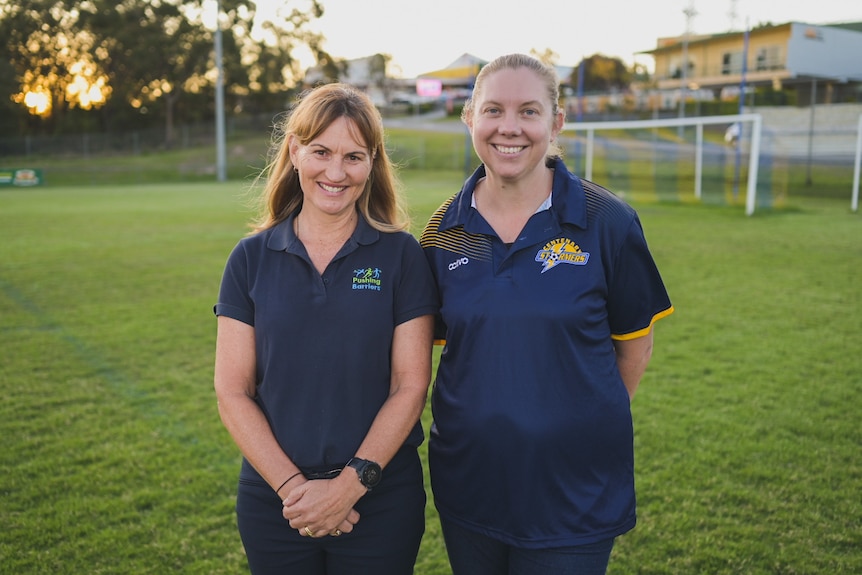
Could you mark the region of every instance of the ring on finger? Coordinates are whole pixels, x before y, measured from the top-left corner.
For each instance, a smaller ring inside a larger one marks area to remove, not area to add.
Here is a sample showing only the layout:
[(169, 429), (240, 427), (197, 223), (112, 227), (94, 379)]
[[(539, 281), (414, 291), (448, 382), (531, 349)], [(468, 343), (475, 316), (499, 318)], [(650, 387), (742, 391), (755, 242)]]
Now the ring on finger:
[(335, 531), (330, 534), (331, 536), (336, 537), (340, 536), (342, 533), (342, 531), (341, 530), (336, 528)]
[(314, 537), (314, 533), (310, 530), (308, 526), (307, 525), (304, 529), (305, 534), (310, 537), (312, 538)]

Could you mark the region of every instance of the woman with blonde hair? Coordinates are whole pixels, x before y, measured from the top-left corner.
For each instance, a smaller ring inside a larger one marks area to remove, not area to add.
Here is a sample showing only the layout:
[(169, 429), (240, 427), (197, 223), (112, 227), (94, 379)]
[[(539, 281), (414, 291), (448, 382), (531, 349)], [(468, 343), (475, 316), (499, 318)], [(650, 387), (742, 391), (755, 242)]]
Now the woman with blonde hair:
[(243, 454), (236, 506), (238, 526), (252, 574), (291, 573), (330, 575), (369, 573), (411, 574), (424, 528), (425, 491), (417, 448), (423, 440), (420, 418), (430, 379), (432, 318), (438, 304), (429, 267), (415, 238), (407, 232), (396, 177), (385, 149), (381, 116), (366, 95), (347, 85), (330, 83), (307, 92), (288, 115), (272, 162), (266, 171), (262, 214), (254, 223), (254, 233), (240, 240), (228, 257), (215, 310), (218, 320), (215, 372), (215, 387), (221, 419)]
[(615, 538), (635, 526), (633, 435), (630, 402), (651, 357), (654, 323), (674, 310), (647, 246), (637, 213), (611, 192), (568, 171), (556, 142), (564, 123), (555, 71), (529, 55), (509, 54), (494, 60), (481, 69), (463, 115), (481, 164), (459, 192), (444, 203), (430, 219), (420, 241), (432, 265), (441, 299), (437, 339), (445, 340), (432, 396), (434, 422), (428, 443), (431, 482), (454, 575), (597, 575), (605, 573)]

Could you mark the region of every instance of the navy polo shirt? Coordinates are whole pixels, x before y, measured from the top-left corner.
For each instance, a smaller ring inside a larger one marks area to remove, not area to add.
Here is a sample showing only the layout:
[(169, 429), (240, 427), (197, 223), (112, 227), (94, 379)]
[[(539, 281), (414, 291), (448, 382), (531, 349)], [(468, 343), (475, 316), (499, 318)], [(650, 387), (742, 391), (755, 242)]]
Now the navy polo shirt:
[(670, 300), (648, 249), (638, 217), (633, 209), (601, 186), (576, 178), (560, 160), (556, 161), (550, 207), (534, 214), (511, 247), (504, 244), (472, 204), (473, 189), (485, 170), (481, 166), (460, 191), (433, 215), (420, 240), (434, 272), (442, 301), (438, 337), (445, 339), (432, 397), (434, 421), (430, 434), (429, 459), (435, 502), (442, 517), (515, 546), (541, 548), (587, 544), (621, 534), (635, 526), (633, 435), (629, 396), (618, 371), (612, 340), (644, 336), (654, 321), (673, 312)]
[[(315, 269), (293, 227), (294, 216), (272, 228), (240, 240), (227, 259), (215, 312), (253, 326), (255, 332), (257, 400), (282, 448), (295, 464), (307, 471), (330, 469), (344, 465), (355, 453), (390, 392), (390, 358), (394, 327), (413, 318), (437, 312), (437, 296), (428, 264), (416, 239), (407, 232), (383, 233), (372, 228), (360, 214), (356, 230), (322, 275)], [(422, 427), (417, 423), (405, 443), (417, 447), (423, 440)], [(260, 480), (259, 475), (244, 461), (241, 478)]]

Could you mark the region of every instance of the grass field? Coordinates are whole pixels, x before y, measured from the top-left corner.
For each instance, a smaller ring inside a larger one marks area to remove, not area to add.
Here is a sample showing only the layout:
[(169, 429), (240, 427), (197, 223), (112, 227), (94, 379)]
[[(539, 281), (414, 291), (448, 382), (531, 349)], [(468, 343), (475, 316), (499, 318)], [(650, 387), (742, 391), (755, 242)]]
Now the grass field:
[[(244, 231), (248, 214), (241, 182), (100, 187), (57, 187), (0, 190), (0, 438), (0, 574), (127, 574), (160, 573), (231, 574), (247, 572), (232, 510), (240, 455), (218, 420), (212, 386), (215, 321), (212, 310), (225, 257)], [(639, 525), (618, 541), (611, 562), (610, 574), (862, 574), (862, 432), (858, 421), (862, 402), (862, 220), (843, 199), (799, 202), (746, 219), (741, 208), (658, 203), (636, 204), (677, 311), (657, 326), (655, 356), (634, 402)], [(411, 171), (404, 173), (418, 230), (432, 209), (459, 186), (462, 173)], [(429, 500), (427, 528), (416, 571), (420, 575), (449, 574), (433, 506)]]

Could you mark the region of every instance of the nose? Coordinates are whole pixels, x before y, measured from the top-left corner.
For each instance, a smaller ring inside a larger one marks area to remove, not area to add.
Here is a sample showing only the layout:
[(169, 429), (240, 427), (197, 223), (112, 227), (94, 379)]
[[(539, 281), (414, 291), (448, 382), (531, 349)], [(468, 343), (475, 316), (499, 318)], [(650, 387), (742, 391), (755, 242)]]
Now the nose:
[(506, 113), (503, 117), (498, 129), (500, 134), (509, 136), (521, 134), (521, 128), (518, 115), (513, 113)]
[(334, 182), (337, 182), (344, 178), (346, 174), (346, 170), (344, 168), (344, 158), (332, 158), (328, 163), (325, 173), (328, 179)]

